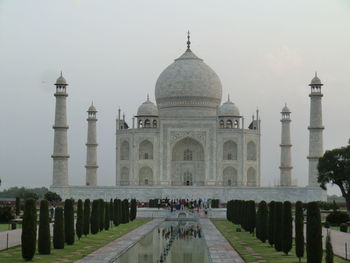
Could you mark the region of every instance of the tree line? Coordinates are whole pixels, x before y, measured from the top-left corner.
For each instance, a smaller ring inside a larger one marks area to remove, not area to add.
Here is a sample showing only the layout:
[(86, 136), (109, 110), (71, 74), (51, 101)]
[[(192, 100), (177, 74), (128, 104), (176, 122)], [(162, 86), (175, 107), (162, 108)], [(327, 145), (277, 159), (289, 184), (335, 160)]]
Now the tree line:
[[(80, 239), (83, 235), (96, 234), (104, 230), (108, 230), (112, 225), (117, 226), (121, 224), (125, 224), (135, 219), (137, 212), (136, 200), (132, 199), (130, 203), (127, 199), (122, 200), (118, 199), (111, 199), (109, 203), (101, 199), (91, 201), (87, 199), (83, 202), (80, 198), (77, 203), (77, 211), (75, 215), (74, 208), (75, 204), (73, 199), (66, 199), (64, 203), (64, 207), (58, 207), (55, 209), (53, 231), (52, 246), (56, 249), (64, 249), (65, 245), (73, 245), (76, 237)], [(49, 213), (49, 202), (46, 200), (40, 200), (39, 224), (38, 235), (38, 242), (36, 242), (37, 236), (37, 211), (35, 199), (29, 197), (25, 202), (23, 218), (22, 233), (21, 239), (22, 243), (22, 257), (27, 261), (31, 261), (35, 255), (37, 243), (38, 247), (38, 254), (51, 254), (51, 248), (50, 220)]]

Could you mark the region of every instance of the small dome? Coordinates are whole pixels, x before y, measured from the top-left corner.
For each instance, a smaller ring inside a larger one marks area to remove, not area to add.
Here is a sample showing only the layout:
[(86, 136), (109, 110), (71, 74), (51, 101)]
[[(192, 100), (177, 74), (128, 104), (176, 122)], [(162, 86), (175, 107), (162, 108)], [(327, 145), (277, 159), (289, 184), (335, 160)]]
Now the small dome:
[(137, 113), (138, 116), (158, 116), (158, 109), (156, 105), (152, 102), (150, 101), (148, 96), (147, 95), (147, 100), (142, 104), (139, 107)]
[(240, 116), (240, 113), (238, 108), (234, 103), (230, 101), (230, 98), (228, 98), (228, 101), (222, 104), (219, 108), (218, 116)]
[(289, 108), (288, 109), (287, 105), (286, 103), (282, 110), (282, 113), (290, 113), (291, 112)]
[(56, 81), (55, 85), (67, 85), (67, 83), (65, 79), (62, 75), (62, 71), (60, 76)]
[(88, 112), (97, 112), (96, 108), (94, 107), (93, 103), (92, 103), (88, 110)]
[(311, 84), (309, 85), (324, 85), (320, 82), (322, 81), (318, 78), (317, 73), (316, 71), (315, 76), (311, 81)]

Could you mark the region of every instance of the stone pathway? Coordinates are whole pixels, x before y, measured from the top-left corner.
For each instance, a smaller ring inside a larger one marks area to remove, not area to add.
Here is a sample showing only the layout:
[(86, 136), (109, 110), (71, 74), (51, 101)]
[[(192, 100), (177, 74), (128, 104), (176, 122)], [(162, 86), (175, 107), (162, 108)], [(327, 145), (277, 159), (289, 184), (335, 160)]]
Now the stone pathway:
[[(323, 246), (325, 250), (325, 241), (327, 234), (327, 230), (330, 231), (331, 238), (333, 249), (334, 254), (343, 258), (345, 258), (349, 259), (350, 257), (350, 235), (349, 233), (341, 232), (336, 230), (332, 230), (324, 228), (322, 228), (323, 240)], [(347, 257), (346, 254), (345, 245), (347, 242)]]
[(156, 227), (164, 219), (157, 218), (141, 226), (134, 230), (115, 240), (111, 242), (105, 246), (93, 252), (82, 259), (74, 262), (78, 263), (104, 263), (109, 262), (124, 253), (128, 249), (141, 239), (148, 233)]
[(232, 247), (229, 243), (216, 228), (212, 222), (209, 219), (201, 218), (200, 223), (202, 227), (203, 234), (207, 244), (212, 263), (244, 263), (244, 261), (236, 251)]

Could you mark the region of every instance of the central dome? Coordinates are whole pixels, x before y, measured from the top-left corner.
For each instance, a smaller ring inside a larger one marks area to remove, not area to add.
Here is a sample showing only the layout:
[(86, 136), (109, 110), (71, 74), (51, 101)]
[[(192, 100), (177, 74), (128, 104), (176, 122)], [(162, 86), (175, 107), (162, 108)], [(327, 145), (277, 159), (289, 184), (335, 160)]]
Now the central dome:
[(182, 107), (196, 107), (217, 109), (220, 104), (222, 95), (222, 89), (221, 82), (217, 74), (188, 48), (185, 53), (178, 58), (161, 73), (157, 81), (155, 89), (155, 97), (159, 109), (165, 108)]

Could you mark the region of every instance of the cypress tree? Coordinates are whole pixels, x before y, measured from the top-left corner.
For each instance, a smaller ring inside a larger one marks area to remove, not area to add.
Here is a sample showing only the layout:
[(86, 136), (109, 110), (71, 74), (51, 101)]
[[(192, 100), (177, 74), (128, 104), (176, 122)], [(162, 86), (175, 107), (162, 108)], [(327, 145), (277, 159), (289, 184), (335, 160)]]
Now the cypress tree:
[(16, 197), (16, 203), (15, 201), (16, 208), (15, 206), (16, 210), (16, 216), (19, 216), (20, 214), (20, 197)]
[(124, 199), (122, 202), (122, 210), (121, 223), (124, 224), (128, 223), (129, 221), (129, 204), (127, 199)]
[(283, 226), (282, 222), (283, 214), (283, 206), (282, 202), (276, 202), (275, 205), (275, 212), (274, 219), (275, 217), (274, 224), (275, 226), (274, 231), (274, 240), (275, 250), (278, 251), (282, 251), (282, 238)]
[(65, 238), (64, 235), (64, 223), (63, 208), (61, 207), (57, 207), (55, 210), (55, 217), (53, 233), (53, 247), (56, 249), (63, 249), (64, 247)]
[(275, 245), (274, 244), (274, 235), (275, 229), (274, 231), (275, 225), (274, 226), (275, 214), (275, 203), (276, 202), (272, 201), (269, 203), (269, 207), (268, 228), (268, 241), (271, 246)]
[(130, 207), (131, 205), (130, 210), (130, 219), (132, 222), (135, 218), (136, 219), (137, 210), (137, 206), (136, 199), (132, 199), (131, 202)]
[(76, 229), (76, 234), (78, 238), (79, 241), (83, 233), (83, 226), (84, 222), (82, 221), (84, 220), (83, 215), (84, 217), (83, 210), (83, 203), (81, 199), (78, 200), (77, 212)]
[(97, 234), (99, 231), (99, 200), (93, 200), (92, 204), (91, 219), (91, 233), (93, 234)]
[(36, 203), (34, 199), (30, 198), (25, 201), (25, 205), (22, 226), (21, 242), (22, 256), (26, 261), (31, 261), (34, 256), (36, 249), (36, 242), (37, 222), (37, 218)]
[(125, 210), (126, 208), (125, 213), (126, 218), (124, 219), (126, 219), (126, 223), (129, 223), (130, 219), (130, 213), (129, 206), (129, 202), (126, 198), (125, 201)]
[(249, 231), (252, 235), (253, 234), (256, 226), (256, 210), (255, 201), (252, 200), (248, 202), (248, 210), (249, 208), (248, 215), (248, 219)]
[(46, 200), (41, 200), (40, 205), (39, 225), (38, 244), (38, 250), (39, 254), (50, 254), (51, 250), (50, 228), (49, 221), (49, 214), (48, 201)]
[(86, 199), (84, 203), (84, 210), (83, 227), (83, 233), (86, 237), (90, 232), (90, 200), (88, 199)]
[(298, 201), (297, 203), (296, 201), (295, 214), (295, 245), (296, 255), (299, 259), (299, 262), (301, 262), (301, 259), (304, 255), (304, 223), (303, 206), (302, 202)]
[(68, 245), (73, 245), (75, 240), (74, 221), (74, 200), (70, 199), (66, 199), (64, 205), (64, 217), (65, 237), (65, 241), (67, 244)]
[(103, 199), (99, 199), (99, 218), (100, 216), (99, 221), (99, 231), (102, 231), (104, 229), (105, 221), (105, 203)]
[(122, 207), (122, 201), (119, 199), (117, 199), (117, 225), (123, 224), (122, 223), (122, 217), (123, 213), (122, 210), (123, 212)]
[(331, 241), (331, 237), (329, 231), (327, 231), (326, 242), (326, 251), (325, 262), (328, 263), (334, 263), (334, 255), (332, 246)]
[(307, 204), (307, 231), (306, 238), (307, 262), (310, 263), (322, 263), (322, 256), (323, 252), (322, 247), (322, 230), (320, 212), (319, 207), (317, 202), (311, 202)]
[(118, 212), (117, 199), (114, 199), (113, 204), (113, 208), (114, 206), (113, 211), (114, 211), (113, 216), (113, 222), (114, 226), (118, 226), (118, 221), (117, 216), (118, 218)]
[(109, 205), (110, 211), (110, 221), (114, 223), (114, 205), (113, 200), (111, 197)]
[(104, 228), (105, 230), (109, 230), (110, 224), (110, 210), (109, 203), (107, 202), (105, 202), (105, 223)]
[(292, 247), (292, 243), (293, 235), (292, 237), (293, 230), (292, 221), (292, 217), (291, 204), (288, 200), (283, 203), (283, 216), (282, 223), (283, 227), (282, 234), (282, 250), (287, 256)]
[(268, 234), (267, 229), (268, 231), (268, 212), (267, 205), (265, 201), (261, 201), (258, 206), (258, 210), (256, 220), (256, 235), (258, 239), (265, 243), (266, 239), (267, 241)]

